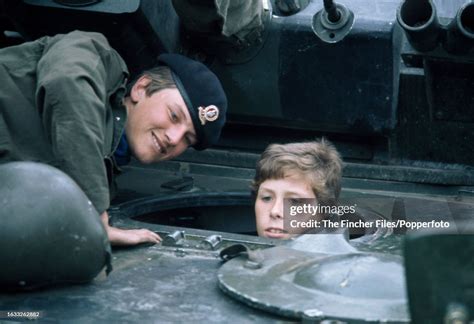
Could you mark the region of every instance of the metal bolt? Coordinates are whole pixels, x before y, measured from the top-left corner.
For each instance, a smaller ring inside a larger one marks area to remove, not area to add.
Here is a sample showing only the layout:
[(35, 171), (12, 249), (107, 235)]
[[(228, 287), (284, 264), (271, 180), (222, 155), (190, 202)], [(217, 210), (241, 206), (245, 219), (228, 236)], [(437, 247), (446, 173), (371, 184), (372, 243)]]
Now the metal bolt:
[(177, 230), (165, 236), (165, 237), (163, 240), (162, 245), (167, 246), (173, 246), (178, 244), (178, 242), (185, 238), (185, 233), (186, 232)]
[(303, 312), (302, 319), (302, 323), (307, 324), (320, 323), (324, 318), (324, 314), (321, 310), (317, 309), (308, 309)]
[(244, 267), (248, 269), (256, 270), (261, 268), (262, 267), (262, 263), (254, 261), (248, 260), (244, 263)]
[(220, 235), (212, 235), (205, 238), (200, 244), (200, 246), (213, 250), (215, 250), (218, 245), (222, 242), (222, 236)]

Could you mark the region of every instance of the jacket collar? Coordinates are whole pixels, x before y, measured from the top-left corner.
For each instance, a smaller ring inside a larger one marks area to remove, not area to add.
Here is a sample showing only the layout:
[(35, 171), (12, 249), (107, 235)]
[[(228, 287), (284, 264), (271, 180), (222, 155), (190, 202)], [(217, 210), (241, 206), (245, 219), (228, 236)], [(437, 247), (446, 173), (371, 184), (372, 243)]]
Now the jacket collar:
[(115, 92), (114, 96), (111, 101), (114, 126), (113, 128), (112, 153), (115, 151), (119, 143), (125, 127), (127, 116), (126, 108), (123, 103), (123, 99), (126, 92), (126, 88), (128, 72), (127, 74), (124, 70), (124, 75), (123, 82), (119, 86)]

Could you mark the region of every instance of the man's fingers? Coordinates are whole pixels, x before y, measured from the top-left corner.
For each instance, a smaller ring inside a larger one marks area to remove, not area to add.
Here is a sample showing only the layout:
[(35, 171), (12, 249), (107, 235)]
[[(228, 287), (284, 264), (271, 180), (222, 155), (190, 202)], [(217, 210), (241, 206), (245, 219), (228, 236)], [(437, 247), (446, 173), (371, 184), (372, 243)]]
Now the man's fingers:
[(161, 237), (156, 233), (146, 229), (143, 229), (142, 228), (140, 237), (141, 235), (142, 242), (146, 242), (159, 243), (162, 241)]
[(112, 246), (119, 246), (134, 245), (142, 243), (153, 243), (157, 244), (161, 242), (162, 238), (156, 233), (147, 229), (121, 229), (110, 226), (106, 227), (109, 240)]
[(158, 243), (162, 241), (162, 239), (157, 233), (153, 232), (152, 231), (153, 237), (157, 240), (157, 244)]
[(160, 243), (161, 241), (161, 239), (159, 235), (151, 231), (147, 230), (144, 231), (146, 231), (146, 235), (147, 241), (155, 243)]

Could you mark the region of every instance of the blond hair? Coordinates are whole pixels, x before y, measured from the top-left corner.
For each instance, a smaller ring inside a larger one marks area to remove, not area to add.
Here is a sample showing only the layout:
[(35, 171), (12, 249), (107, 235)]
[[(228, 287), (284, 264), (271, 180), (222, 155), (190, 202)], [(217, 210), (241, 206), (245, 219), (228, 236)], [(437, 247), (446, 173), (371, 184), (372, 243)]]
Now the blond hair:
[(319, 203), (330, 205), (336, 205), (340, 193), (341, 187), (342, 162), (339, 154), (334, 146), (327, 140), (323, 138), (319, 141), (283, 144), (272, 144), (263, 152), (260, 159), (257, 164), (256, 174), (252, 184), (252, 193), (255, 198), (261, 184), (265, 181), (271, 179), (281, 179), (291, 174), (295, 173), (302, 174), (308, 181)]

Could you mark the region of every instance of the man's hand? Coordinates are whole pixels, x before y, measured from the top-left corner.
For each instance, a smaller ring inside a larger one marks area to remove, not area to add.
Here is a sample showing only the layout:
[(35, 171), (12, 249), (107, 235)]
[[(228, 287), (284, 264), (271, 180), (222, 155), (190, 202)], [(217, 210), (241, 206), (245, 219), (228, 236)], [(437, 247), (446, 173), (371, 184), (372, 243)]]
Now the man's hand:
[(158, 243), (162, 241), (161, 237), (157, 234), (149, 230), (145, 229), (132, 229), (128, 230), (116, 228), (109, 225), (109, 217), (106, 211), (101, 215), (101, 220), (105, 228), (111, 245), (116, 246), (136, 245), (137, 244), (149, 242), (152, 243)]

